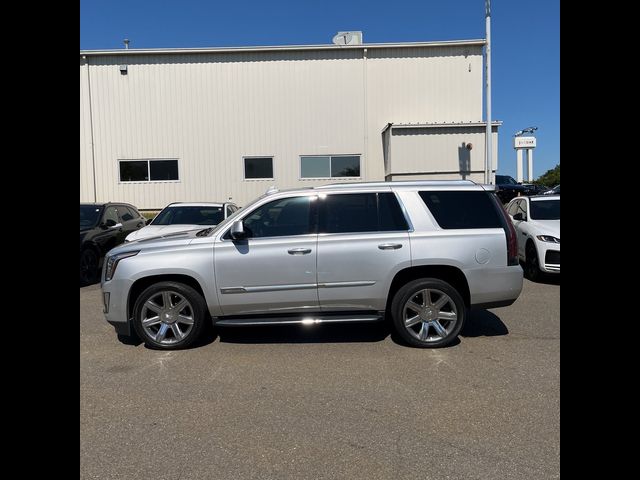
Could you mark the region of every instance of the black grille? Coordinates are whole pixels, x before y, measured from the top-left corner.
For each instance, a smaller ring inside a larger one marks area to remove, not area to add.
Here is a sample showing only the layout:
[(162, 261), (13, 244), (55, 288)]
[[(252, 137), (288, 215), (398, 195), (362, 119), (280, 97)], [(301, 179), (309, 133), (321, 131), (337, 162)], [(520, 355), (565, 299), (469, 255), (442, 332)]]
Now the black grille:
[(557, 251), (548, 250), (546, 253), (545, 258), (545, 263), (548, 264), (560, 264), (560, 253), (561, 252)]

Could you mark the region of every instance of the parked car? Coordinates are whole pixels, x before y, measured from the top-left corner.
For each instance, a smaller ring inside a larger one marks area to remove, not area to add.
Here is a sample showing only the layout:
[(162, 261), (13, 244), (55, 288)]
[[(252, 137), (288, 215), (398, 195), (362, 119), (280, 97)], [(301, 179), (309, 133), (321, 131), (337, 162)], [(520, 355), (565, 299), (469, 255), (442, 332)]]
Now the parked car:
[(122, 203), (80, 203), (80, 271), (79, 275), (81, 284), (88, 284), (96, 281), (105, 253), (119, 244), (123, 243), (127, 235), (143, 227), (145, 223), (145, 219), (133, 205)]
[(526, 188), (525, 189), (524, 195), (540, 195), (550, 190), (548, 187), (542, 185), (536, 184), (527, 183), (523, 183), (522, 186)]
[(518, 254), (525, 264), (525, 275), (532, 280), (539, 279), (541, 272), (556, 274), (560, 274), (560, 195), (544, 195), (542, 196), (524, 197), (513, 199), (507, 206), (507, 212), (512, 220), (517, 233), (518, 243)]
[(524, 186), (516, 182), (517, 181), (510, 176), (506, 175), (496, 175), (495, 177), (496, 193), (499, 199), (505, 204), (515, 197), (528, 194), (529, 190)]
[(415, 347), (439, 347), (449, 345), (458, 335), (471, 307), (491, 308), (513, 304), (522, 290), (523, 273), (517, 259), (517, 241), (514, 227), (490, 187), (467, 180), (452, 181), (386, 182), (332, 185), (265, 194), (215, 227), (140, 242), (128, 243), (110, 251), (103, 270), (102, 290), (106, 319), (121, 336), (131, 335), (132, 328), (150, 348), (173, 349), (188, 347), (198, 338), (206, 322), (212, 321), (217, 326), (228, 326), (377, 321), (389, 316), (402, 339)]
[(236, 205), (229, 202), (221, 203), (202, 202), (198, 203), (176, 202), (170, 204), (163, 209), (153, 220), (147, 221), (147, 226), (128, 235), (125, 241), (128, 242), (185, 231), (197, 229), (201, 230), (203, 227), (214, 226), (218, 224), (238, 209)]
[(554, 187), (550, 190), (544, 193), (546, 195), (560, 195), (560, 184)]

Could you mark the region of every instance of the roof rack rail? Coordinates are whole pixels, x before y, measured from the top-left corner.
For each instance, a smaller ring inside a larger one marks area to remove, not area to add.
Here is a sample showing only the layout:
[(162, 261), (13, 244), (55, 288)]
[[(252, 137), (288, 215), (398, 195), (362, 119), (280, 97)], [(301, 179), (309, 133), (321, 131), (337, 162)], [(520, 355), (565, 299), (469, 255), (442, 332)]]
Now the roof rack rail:
[(336, 183), (313, 187), (314, 189), (337, 188), (369, 187), (398, 186), (407, 186), (414, 185), (418, 186), (423, 185), (427, 186), (429, 185), (434, 186), (441, 185), (445, 186), (450, 185), (478, 185), (475, 181), (469, 180), (456, 179), (454, 180), (417, 180), (395, 181), (373, 182), (360, 182), (340, 183)]

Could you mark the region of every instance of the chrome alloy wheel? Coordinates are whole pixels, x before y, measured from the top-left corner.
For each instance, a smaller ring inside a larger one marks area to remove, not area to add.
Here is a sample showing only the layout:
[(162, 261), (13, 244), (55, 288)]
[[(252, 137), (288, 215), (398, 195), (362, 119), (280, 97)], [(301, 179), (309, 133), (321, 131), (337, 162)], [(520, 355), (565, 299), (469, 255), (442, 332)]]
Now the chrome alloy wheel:
[(176, 343), (188, 336), (194, 325), (194, 313), (191, 304), (181, 295), (174, 291), (161, 291), (152, 296), (144, 303), (141, 313), (142, 318), (141, 323), (145, 333), (156, 342), (167, 345)]
[(403, 313), (404, 325), (408, 332), (417, 339), (422, 342), (434, 342), (439, 341), (446, 337), (454, 328), (458, 320), (458, 315), (454, 301), (445, 293), (436, 289), (425, 289), (417, 292), (407, 301), (403, 309)]

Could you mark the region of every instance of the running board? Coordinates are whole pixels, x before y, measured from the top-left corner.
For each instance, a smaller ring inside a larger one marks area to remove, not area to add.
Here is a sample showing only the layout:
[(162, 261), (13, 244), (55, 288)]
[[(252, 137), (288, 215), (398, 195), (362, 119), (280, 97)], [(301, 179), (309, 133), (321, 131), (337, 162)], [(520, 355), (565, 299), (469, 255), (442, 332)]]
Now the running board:
[(384, 318), (380, 315), (371, 314), (361, 315), (354, 314), (352, 315), (332, 315), (330, 316), (312, 315), (300, 317), (264, 317), (238, 318), (228, 319), (222, 318), (214, 321), (215, 326), (249, 326), (272, 325), (278, 325), (299, 324), (306, 325), (328, 323), (343, 323), (372, 322), (379, 321)]

